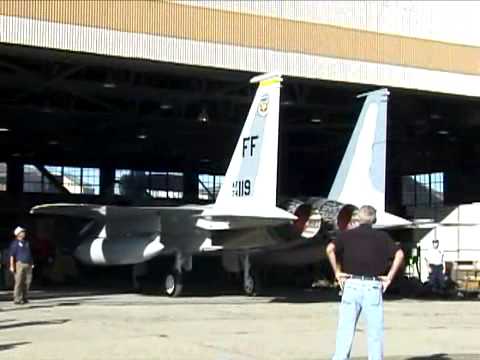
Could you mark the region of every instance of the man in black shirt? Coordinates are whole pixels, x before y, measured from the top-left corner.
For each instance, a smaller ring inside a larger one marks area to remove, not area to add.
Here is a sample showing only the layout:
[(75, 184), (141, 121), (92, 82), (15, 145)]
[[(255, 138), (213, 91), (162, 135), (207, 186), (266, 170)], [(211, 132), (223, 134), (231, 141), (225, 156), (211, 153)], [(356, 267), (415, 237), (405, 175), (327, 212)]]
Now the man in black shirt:
[[(401, 265), (404, 257), (402, 250), (396, 246), (390, 236), (384, 232), (373, 230), (372, 225), (376, 220), (376, 210), (372, 207), (367, 205), (360, 208), (358, 214), (360, 226), (342, 233), (327, 246), (326, 252), (338, 282), (343, 290), (342, 300), (340, 305), (335, 354), (332, 360), (342, 360), (349, 359), (356, 325), (359, 315), (363, 311), (367, 321), (368, 331), (368, 360), (383, 360), (383, 297), (381, 293), (385, 292)], [(337, 257), (340, 253), (344, 256), (341, 266), (337, 262)], [(388, 269), (389, 260), (393, 258), (392, 266)]]

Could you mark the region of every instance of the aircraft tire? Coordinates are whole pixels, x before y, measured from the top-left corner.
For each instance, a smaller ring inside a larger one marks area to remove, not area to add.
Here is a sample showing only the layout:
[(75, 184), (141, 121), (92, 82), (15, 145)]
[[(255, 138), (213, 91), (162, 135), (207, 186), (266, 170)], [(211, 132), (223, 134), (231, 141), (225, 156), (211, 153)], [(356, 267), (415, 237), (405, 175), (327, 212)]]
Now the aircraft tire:
[(243, 289), (246, 295), (249, 296), (258, 296), (261, 290), (261, 285), (260, 274), (256, 271), (252, 270), (247, 278), (247, 279), (248, 280), (243, 282)]
[(175, 297), (179, 296), (182, 292), (183, 288), (183, 279), (182, 274), (175, 272), (173, 273), (168, 273), (166, 277), (165, 276), (165, 281), (164, 286), (165, 294), (170, 297)]

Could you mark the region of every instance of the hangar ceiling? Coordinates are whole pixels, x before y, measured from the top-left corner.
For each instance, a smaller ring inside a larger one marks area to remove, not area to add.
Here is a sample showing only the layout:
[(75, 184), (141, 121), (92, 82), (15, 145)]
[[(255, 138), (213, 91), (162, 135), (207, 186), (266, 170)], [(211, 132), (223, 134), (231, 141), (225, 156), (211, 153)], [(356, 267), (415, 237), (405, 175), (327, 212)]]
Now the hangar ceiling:
[[(218, 172), (224, 171), (256, 89), (247, 82), (255, 74), (131, 59), (109, 58), (91, 55), (5, 45), (0, 45), (0, 127), (11, 129), (0, 133), (0, 153), (5, 160), (14, 159), (47, 163), (62, 162), (138, 168), (180, 170), (187, 168)], [(290, 193), (305, 191), (322, 193), (328, 189), (349, 138), (361, 105), (355, 98), (356, 94), (376, 88), (371, 86), (335, 83), (286, 77), (282, 91), (281, 108), (281, 152), (280, 163), (284, 189)], [(480, 104), (477, 99), (417, 92), (390, 88), (388, 153), (390, 174), (402, 174), (458, 167), (477, 160), (480, 150), (477, 141), (480, 128)]]

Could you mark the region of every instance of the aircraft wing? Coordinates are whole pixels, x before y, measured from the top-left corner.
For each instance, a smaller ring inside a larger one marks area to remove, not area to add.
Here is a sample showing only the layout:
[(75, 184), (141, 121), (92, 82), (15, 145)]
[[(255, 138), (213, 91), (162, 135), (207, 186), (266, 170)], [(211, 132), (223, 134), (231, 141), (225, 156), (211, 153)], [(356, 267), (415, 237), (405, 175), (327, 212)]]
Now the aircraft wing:
[(30, 211), (31, 215), (32, 214), (60, 215), (64, 216), (79, 217), (93, 219), (98, 219), (103, 218), (106, 212), (105, 206), (101, 205), (91, 204), (69, 204), (59, 203), (57, 204), (46, 204), (40, 205), (33, 207)]
[(80, 217), (90, 219), (101, 220), (105, 218), (106, 216), (119, 218), (122, 217), (130, 217), (143, 216), (160, 215), (161, 210), (192, 211), (201, 211), (203, 207), (194, 205), (190, 206), (167, 207), (163, 206), (141, 207), (107, 205), (93, 204), (82, 204), (59, 203), (55, 204), (45, 204), (36, 206), (31, 209), (29, 213), (36, 214), (57, 215), (75, 217)]

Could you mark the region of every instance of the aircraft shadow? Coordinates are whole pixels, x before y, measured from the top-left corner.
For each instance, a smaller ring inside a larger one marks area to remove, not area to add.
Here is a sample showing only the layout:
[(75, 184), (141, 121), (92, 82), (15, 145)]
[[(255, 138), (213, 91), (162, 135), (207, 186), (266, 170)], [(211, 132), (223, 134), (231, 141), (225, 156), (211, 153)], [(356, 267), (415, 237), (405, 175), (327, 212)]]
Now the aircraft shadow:
[(57, 319), (59, 320), (41, 321), (32, 321), (22, 322), (5, 325), (0, 325), (0, 330), (10, 329), (15, 328), (32, 326), (45, 325), (60, 325), (65, 323), (71, 321), (70, 319)]
[(0, 344), (0, 351), (10, 350), (14, 348), (22, 345), (26, 345), (32, 343), (30, 342), (22, 341), (24, 342), (18, 342), (6, 344)]
[[(337, 301), (337, 292), (332, 289), (325, 290), (311, 289), (305, 289), (297, 287), (279, 286), (269, 286), (261, 290), (255, 297), (258, 298), (273, 298), (278, 302), (291, 300), (292, 302), (296, 300), (300, 302)], [(198, 298), (237, 296), (248, 297), (243, 291), (240, 284), (235, 285), (215, 284), (200, 284), (188, 284), (180, 296), (180, 298), (185, 298), (194, 297)], [(154, 297), (165, 296), (162, 288), (155, 286), (149, 286), (142, 289), (141, 295)]]
[[(273, 289), (269, 291), (262, 292), (261, 296), (271, 296), (275, 298), (270, 302), (285, 303), (303, 303), (326, 302), (338, 302), (342, 299), (338, 290), (333, 288), (311, 289), (292, 289), (291, 288), (281, 290), (277, 289)], [(433, 301), (446, 302), (478, 301), (478, 297), (462, 297), (430, 294), (419, 296), (412, 294), (405, 294), (391, 293), (387, 292), (384, 296), (384, 301), (395, 301), (407, 299), (424, 302), (431, 302)]]
[(58, 303), (51, 304), (33, 305), (21, 305), (21, 306), (4, 309), (2, 309), (2, 312), (11, 312), (28, 310), (37, 309), (44, 309), (57, 307), (64, 306), (75, 306), (80, 305), (85, 301), (92, 300), (90, 299), (82, 299), (82, 302), (71, 302), (67, 301)]
[(291, 289), (287, 289), (279, 290), (275, 289), (265, 293), (264, 295), (262, 292), (262, 296), (270, 296), (275, 297), (269, 302), (274, 303), (310, 303), (333, 302), (337, 302), (341, 299), (337, 291), (333, 289), (324, 289), (320, 290), (312, 289), (297, 289), (293, 290)]
[[(97, 300), (105, 296), (125, 294), (138, 294), (147, 297), (165, 297), (163, 289), (159, 284), (148, 284), (139, 292), (125, 286), (116, 288), (92, 287), (47, 287), (40, 290), (32, 290), (30, 297), (33, 304), (3, 309), (2, 312), (29, 309), (41, 307), (76, 306), (88, 301)], [(327, 302), (339, 302), (340, 296), (337, 289), (329, 287), (305, 288), (290, 286), (269, 286), (262, 289), (256, 297), (260, 298), (271, 298), (270, 303), (304, 303)], [(241, 284), (236, 284), (191, 282), (186, 285), (180, 298), (198, 297), (203, 298), (229, 296), (246, 296), (241, 288)], [(451, 296), (441, 296), (433, 294), (413, 292), (404, 292), (388, 291), (385, 295), (385, 301), (408, 299), (419, 301), (453, 301), (457, 302), (466, 301), (478, 301), (478, 297), (467, 296), (463, 297)], [(0, 291), (0, 302), (12, 302), (12, 291)], [(58, 300), (55, 304), (44, 303), (35, 305), (36, 300)]]
[[(131, 293), (132, 291), (121, 288), (119, 289), (91, 288), (83, 288), (79, 287), (75, 288), (50, 288), (46, 287), (41, 290), (35, 290), (31, 291), (29, 299), (34, 301), (36, 300), (59, 299), (65, 298), (80, 297), (84, 300), (84, 297), (113, 295), (120, 294)], [(12, 291), (0, 291), (0, 302), (12, 302)], [(71, 305), (71, 302), (67, 302), (63, 305)]]

